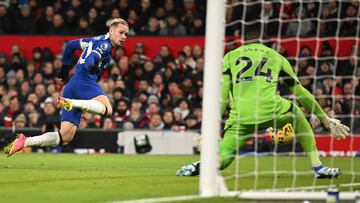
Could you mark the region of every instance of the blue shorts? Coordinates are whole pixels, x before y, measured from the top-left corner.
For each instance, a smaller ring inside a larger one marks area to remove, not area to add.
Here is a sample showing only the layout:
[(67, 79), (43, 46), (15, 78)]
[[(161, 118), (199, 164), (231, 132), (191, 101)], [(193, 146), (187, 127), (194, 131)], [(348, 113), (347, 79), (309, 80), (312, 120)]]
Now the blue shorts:
[[(74, 78), (70, 78), (72, 79), (65, 85), (63, 93), (63, 97), (71, 99), (76, 99), (89, 100), (100, 95), (106, 95), (100, 86), (95, 82), (94, 83), (90, 82), (83, 82), (82, 80), (78, 80)], [(72, 123), (77, 126), (79, 126), (81, 118), (82, 112), (80, 109), (74, 108), (69, 112), (63, 109), (62, 108), (61, 115), (61, 121), (67, 121)]]

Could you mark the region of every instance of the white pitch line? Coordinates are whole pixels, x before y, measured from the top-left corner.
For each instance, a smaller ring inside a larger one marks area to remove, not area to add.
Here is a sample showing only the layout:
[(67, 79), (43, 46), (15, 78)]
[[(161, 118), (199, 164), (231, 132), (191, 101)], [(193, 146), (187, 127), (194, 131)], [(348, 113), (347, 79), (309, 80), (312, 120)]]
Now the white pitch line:
[(201, 198), (205, 198), (198, 195), (189, 195), (187, 196), (179, 196), (169, 197), (151, 198), (143, 199), (131, 200), (117, 201), (107, 202), (110, 203), (154, 203), (161, 202), (176, 201), (189, 200)]

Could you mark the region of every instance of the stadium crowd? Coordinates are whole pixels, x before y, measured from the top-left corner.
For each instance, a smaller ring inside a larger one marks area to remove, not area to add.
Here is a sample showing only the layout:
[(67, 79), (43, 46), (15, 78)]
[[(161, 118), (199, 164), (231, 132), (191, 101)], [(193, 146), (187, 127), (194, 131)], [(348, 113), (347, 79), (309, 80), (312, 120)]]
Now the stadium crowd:
[[(113, 18), (120, 17), (126, 20), (130, 25), (130, 35), (159, 36), (205, 35), (206, 0), (138, 0), (134, 1), (126, 0), (94, 0), (90, 1), (78, 0), (0, 0), (0, 34), (16, 34), (65, 35), (100, 35), (107, 31), (106, 24)], [(359, 1), (355, 0), (349, 1), (341, 1), (331, 0), (321, 3), (321, 1), (305, 1), (300, 3), (290, 0), (286, 0), (281, 3), (277, 1), (271, 1), (249, 0), (245, 1), (231, 0), (233, 6), (227, 7), (226, 18), (227, 23), (226, 32), (227, 36), (241, 36), (242, 19), (247, 22), (261, 18), (268, 26), (265, 32), (270, 36), (299, 36), (303, 37), (312, 36), (356, 36), (358, 32), (359, 16)]]
[[(203, 49), (199, 46), (184, 46), (179, 53), (172, 53), (165, 44), (161, 47), (158, 53), (153, 59), (145, 54), (145, 45), (139, 42), (135, 45), (134, 52), (127, 55), (123, 48), (118, 48), (112, 58), (112, 68), (104, 74), (100, 84), (113, 103), (114, 113), (112, 117), (95, 116), (89, 113), (83, 113), (80, 129), (91, 127), (98, 128), (151, 129), (158, 130), (167, 129), (180, 130), (185, 129), (200, 130), (202, 117), (202, 108), (204, 57)], [(147, 0), (135, 1), (121, 0), (117, 1), (105, 0), (83, 1), (79, 0), (63, 1), (58, 0), (48, 1), (21, 1), (0, 1), (0, 34), (93, 35), (106, 33), (106, 23), (110, 18), (121, 17), (129, 22), (131, 35), (181, 36), (186, 35), (204, 35), (205, 0), (175, 0), (153, 1)], [(0, 53), (0, 126), (9, 127), (42, 127), (48, 125), (59, 125), (60, 120), (59, 111), (55, 105), (56, 99), (61, 93), (63, 83), (55, 79), (56, 72), (61, 68), (62, 53), (54, 53), (48, 48), (34, 47), (31, 60), (24, 58), (20, 46), (13, 44), (10, 56)], [(354, 44), (351, 56), (334, 61), (334, 48), (325, 42), (320, 57), (313, 57), (308, 46), (301, 47), (297, 58), (289, 58), (302, 84), (317, 97), (318, 101), (328, 114), (342, 120), (344, 124), (354, 127), (360, 127), (360, 87), (359, 83), (360, 71), (359, 59), (360, 53), (359, 47)], [(246, 16), (251, 20), (267, 14), (269, 21), (267, 32), (271, 35), (277, 35), (278, 25), (274, 25), (277, 21), (269, 20), (278, 18), (279, 10), (266, 10), (270, 9), (282, 9), (286, 14), (282, 18), (291, 19), (300, 14), (309, 17), (310, 21), (300, 21), (315, 23), (303, 36), (316, 35), (315, 28), (320, 21), (313, 20), (320, 12), (322, 17), (326, 9), (336, 19), (332, 22), (332, 17), (326, 17), (324, 29), (343, 27), (347, 15), (359, 14), (359, 1), (344, 3), (335, 12), (331, 1), (323, 7), (316, 3), (307, 3), (303, 10), (297, 8), (297, 4), (286, 1), (282, 6), (275, 3), (255, 4), (246, 8)], [(242, 10), (236, 6), (227, 8), (227, 22), (242, 18)], [(283, 35), (290, 36), (296, 26), (290, 21), (284, 20)], [(308, 116), (315, 132), (322, 132), (323, 128), (317, 118)], [(227, 35), (240, 36), (239, 26), (227, 26)], [(344, 29), (340, 29), (340, 33), (352, 33), (345, 36), (357, 36), (351, 29), (360, 29), (352, 25)], [(287, 57), (286, 50), (275, 42), (271, 46)], [(290, 93), (279, 83), (279, 93), (285, 95)], [(230, 50), (234, 48), (230, 45), (226, 48)], [(352, 23), (357, 23), (358, 17)], [(72, 62), (75, 66), (76, 59)]]

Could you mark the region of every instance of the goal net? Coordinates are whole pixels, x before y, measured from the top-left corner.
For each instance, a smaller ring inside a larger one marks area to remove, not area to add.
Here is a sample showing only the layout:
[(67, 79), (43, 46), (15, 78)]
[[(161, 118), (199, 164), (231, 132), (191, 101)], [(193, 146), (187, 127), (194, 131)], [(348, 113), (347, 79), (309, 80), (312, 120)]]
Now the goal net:
[[(302, 0), (298, 1), (282, 0), (271, 1), (261, 0), (230, 0), (226, 2), (208, 1), (205, 58), (204, 116), (202, 132), (203, 140), (201, 159), (200, 194), (206, 196), (225, 194), (235, 194), (242, 198), (257, 199), (296, 199), (305, 200), (329, 198), (327, 190), (338, 191), (340, 199), (354, 200), (360, 193), (360, 60), (360, 2), (352, 0)], [(222, 56), (244, 44), (246, 29), (254, 24), (261, 24), (258, 34), (260, 42), (274, 49), (288, 60), (298, 80), (287, 75), (280, 75), (275, 81), (278, 95), (292, 102), (291, 112), (297, 105), (314, 133), (317, 149), (322, 165), (341, 169), (342, 173), (338, 178), (328, 179), (316, 179), (312, 169), (314, 164), (310, 156), (316, 157), (316, 151), (305, 152), (304, 146), (307, 142), (301, 142), (303, 136), (309, 136), (308, 131), (300, 129), (306, 134), (296, 133), (301, 113), (292, 114), (291, 124), (295, 126), (295, 138), (287, 144), (282, 144), (281, 139), (286, 139), (278, 133), (284, 132), (277, 122), (281, 122), (278, 113), (273, 114), (272, 122), (262, 122), (255, 120), (253, 125), (240, 125), (245, 116), (261, 119), (260, 113), (264, 102), (275, 102), (253, 97), (264, 91), (263, 86), (250, 85), (267, 74), (264, 61), (253, 62), (248, 68), (249, 60), (243, 63), (239, 60), (233, 61), (238, 68), (229, 74), (235, 78), (232, 85), (246, 84), (252, 87), (252, 96), (245, 88), (232, 88), (230, 95), (230, 101), (220, 124), (218, 115), (220, 107), (217, 98), (221, 98), (220, 85), (216, 83), (222, 74), (214, 68), (217, 64), (221, 66)], [(309, 108), (301, 104), (294, 91), (287, 82), (289, 79), (301, 83), (304, 88), (313, 95), (326, 114), (330, 117), (338, 119), (350, 128), (350, 136), (343, 140), (336, 140), (320, 121), (314, 112), (315, 106)], [(233, 140), (237, 149), (231, 164), (220, 172), (217, 157), (216, 136), (220, 128), (228, 127), (229, 113), (234, 124), (241, 126), (231, 129), (237, 133)], [(247, 106), (236, 109), (237, 105), (231, 102), (242, 102), (251, 109), (244, 110)], [(280, 130), (273, 133), (276, 143), (269, 134), (267, 127)], [(251, 95), (253, 105), (245, 98), (240, 99), (242, 95)], [(244, 112), (253, 112), (253, 115), (244, 115)], [(219, 47), (225, 47), (225, 54)], [(224, 179), (226, 187), (221, 186)], [(220, 17), (225, 15), (225, 20)]]

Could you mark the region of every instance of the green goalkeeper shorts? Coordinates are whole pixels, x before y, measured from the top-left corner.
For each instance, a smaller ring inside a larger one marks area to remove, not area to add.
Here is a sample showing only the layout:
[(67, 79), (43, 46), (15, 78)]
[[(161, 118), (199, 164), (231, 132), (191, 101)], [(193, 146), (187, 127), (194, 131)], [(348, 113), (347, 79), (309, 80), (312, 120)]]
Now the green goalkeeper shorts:
[[(237, 151), (241, 150), (246, 144), (248, 140), (252, 137), (254, 132), (258, 130), (265, 129), (269, 127), (280, 129), (288, 123), (291, 123), (294, 129), (296, 138), (302, 145), (305, 151), (311, 151), (316, 150), (315, 140), (312, 129), (309, 123), (306, 119), (303, 113), (298, 106), (293, 104), (287, 112), (280, 114), (274, 114), (274, 120), (268, 121), (260, 124), (252, 125), (253, 124), (247, 125), (237, 123), (232, 120), (227, 120), (225, 125), (224, 132), (224, 136), (220, 144), (220, 169), (223, 169), (229, 166), (233, 160)], [(306, 140), (310, 142), (309, 146), (304, 146), (302, 140)]]

